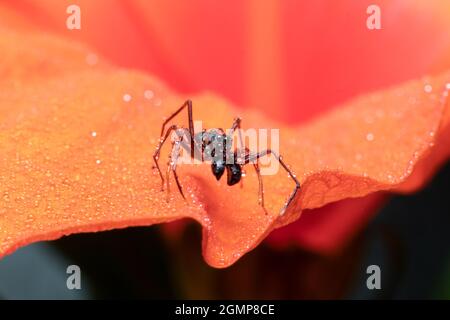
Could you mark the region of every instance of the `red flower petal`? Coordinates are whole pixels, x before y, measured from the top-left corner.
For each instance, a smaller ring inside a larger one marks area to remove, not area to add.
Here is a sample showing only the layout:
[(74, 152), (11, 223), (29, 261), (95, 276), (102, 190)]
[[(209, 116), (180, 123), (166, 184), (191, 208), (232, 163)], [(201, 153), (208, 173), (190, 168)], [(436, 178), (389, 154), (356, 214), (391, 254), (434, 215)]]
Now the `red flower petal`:
[[(200, 222), (204, 228), (203, 252), (207, 262), (216, 267), (228, 266), (254, 247), (274, 228), (290, 223), (299, 217), (302, 209), (317, 208), (328, 203), (351, 197), (359, 197), (381, 190), (410, 191), (420, 186), (448, 156), (449, 114), (445, 88), (450, 79), (449, 73), (429, 79), (410, 82), (402, 86), (356, 99), (350, 103), (306, 126), (295, 129), (276, 124), (253, 112), (241, 113), (244, 127), (281, 128), (281, 151), (286, 162), (292, 166), (302, 184), (301, 192), (283, 217), (277, 213), (294, 187), (291, 179), (281, 170), (277, 176), (265, 176), (266, 202), (270, 215), (266, 216), (257, 203), (257, 179), (250, 169), (241, 190), (239, 186), (229, 187), (215, 180), (204, 166), (180, 166), (179, 174), (189, 200), (186, 204), (177, 192), (172, 192), (168, 203), (160, 189), (160, 178), (152, 168), (152, 152), (159, 134), (161, 119), (170, 113), (184, 101), (154, 79), (135, 72), (122, 71), (101, 62), (93, 67), (86, 64), (87, 51), (79, 47), (45, 35), (24, 35), (3, 31), (0, 40), (0, 67), (2, 90), (0, 98), (1, 135), (0, 186), (0, 257), (29, 242), (58, 238), (65, 234), (97, 231), (135, 225), (146, 225), (190, 217)], [(195, 118), (203, 120), (206, 127), (226, 127), (237, 113), (229, 104), (212, 95), (193, 96)], [(156, 96), (151, 100), (144, 98), (144, 90), (152, 90)], [(122, 99), (127, 93), (132, 101)]]
[[(182, 92), (213, 90), (239, 104), (256, 106), (268, 114), (292, 123), (297, 123), (318, 115), (350, 97), (428, 73), (446, 70), (450, 67), (449, 52), (449, 4), (442, 0), (428, 0), (425, 5), (421, 0), (410, 0), (407, 4), (400, 0), (378, 0), (382, 15), (382, 30), (373, 32), (365, 28), (366, 9), (373, 1), (328, 0), (299, 3), (295, 1), (274, 2), (248, 1), (228, 1), (223, 3), (200, 0), (193, 0), (185, 4), (164, 0), (149, 0), (103, 1), (78, 0), (82, 13), (82, 30), (68, 31), (65, 25), (66, 7), (74, 3), (70, 0), (17, 0), (3, 5), (16, 9), (16, 13), (9, 12), (0, 19), (10, 25), (33, 25), (33, 29), (43, 28), (47, 31), (55, 31), (69, 38), (83, 41), (112, 61), (122, 66), (145, 70), (168, 82), (175, 89)], [(350, 237), (363, 226), (354, 223), (365, 221), (374, 214), (358, 201), (347, 201), (344, 215), (338, 206), (328, 206), (315, 215), (313, 224), (308, 223), (309, 216), (290, 228), (283, 228), (283, 234), (292, 230), (293, 235), (284, 235), (277, 239), (298, 239), (302, 245), (308, 244), (310, 249), (319, 250), (337, 248), (343, 244), (339, 241)], [(340, 222), (333, 231), (326, 227), (331, 215)], [(23, 15), (23, 19), (11, 16)], [(327, 215), (324, 221), (317, 222)]]

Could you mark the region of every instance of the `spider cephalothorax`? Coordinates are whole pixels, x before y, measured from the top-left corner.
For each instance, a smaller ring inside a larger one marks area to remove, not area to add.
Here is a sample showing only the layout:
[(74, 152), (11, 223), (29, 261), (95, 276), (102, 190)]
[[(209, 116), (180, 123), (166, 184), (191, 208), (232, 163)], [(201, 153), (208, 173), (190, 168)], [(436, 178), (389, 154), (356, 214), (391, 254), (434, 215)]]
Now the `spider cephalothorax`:
[[(205, 162), (210, 162), (212, 172), (216, 179), (220, 180), (226, 170), (227, 176), (227, 184), (231, 186), (237, 183), (241, 180), (243, 166), (252, 162), (257, 174), (259, 183), (259, 202), (265, 211), (264, 202), (264, 195), (262, 179), (258, 163), (258, 159), (264, 156), (273, 154), (295, 183), (295, 188), (281, 211), (282, 215), (286, 209), (294, 198), (300, 186), (300, 184), (294, 175), (281, 159), (281, 157), (273, 151), (269, 149), (253, 154), (248, 149), (243, 147), (242, 137), (239, 131), (240, 149), (232, 150), (233, 138), (233, 133), (237, 130), (240, 130), (241, 119), (237, 117), (234, 121), (231, 128), (226, 132), (222, 129), (216, 128), (194, 133), (193, 119), (192, 114), (192, 102), (188, 100), (163, 123), (159, 143), (153, 156), (154, 160), (162, 181), (162, 190), (164, 187), (164, 178), (160, 169), (158, 161), (161, 148), (164, 143), (172, 132), (176, 132), (176, 138), (173, 144), (169, 163), (167, 169), (166, 176), (167, 190), (169, 190), (169, 174), (172, 170), (178, 188), (181, 195), (185, 198), (176, 171), (178, 157), (182, 147), (190, 154), (191, 159), (195, 159)], [(189, 128), (185, 128), (181, 126), (172, 125), (165, 131), (165, 126), (186, 107), (188, 111)]]

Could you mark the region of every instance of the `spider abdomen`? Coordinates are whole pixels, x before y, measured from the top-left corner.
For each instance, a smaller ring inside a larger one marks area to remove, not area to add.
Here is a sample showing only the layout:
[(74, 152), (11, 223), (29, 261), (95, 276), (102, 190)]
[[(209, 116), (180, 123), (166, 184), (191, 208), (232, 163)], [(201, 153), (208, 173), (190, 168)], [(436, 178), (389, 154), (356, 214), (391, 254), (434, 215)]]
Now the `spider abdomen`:
[(219, 160), (217, 161), (212, 161), (211, 167), (212, 169), (213, 174), (216, 178), (218, 181), (221, 178), (225, 170), (225, 163), (223, 160)]
[(242, 173), (241, 166), (238, 164), (228, 164), (226, 165), (227, 175), (227, 183), (230, 187), (231, 186), (237, 183), (241, 180)]

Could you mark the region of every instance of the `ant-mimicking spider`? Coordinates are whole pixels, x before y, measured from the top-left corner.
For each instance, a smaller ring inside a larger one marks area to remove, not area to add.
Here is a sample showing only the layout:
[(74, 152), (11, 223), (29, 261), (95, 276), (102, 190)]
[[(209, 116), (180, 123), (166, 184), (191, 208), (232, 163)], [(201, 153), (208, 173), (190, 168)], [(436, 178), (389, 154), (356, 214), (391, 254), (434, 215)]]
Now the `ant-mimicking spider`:
[[(241, 119), (236, 117), (230, 130), (230, 134), (226, 134), (223, 129), (219, 128), (204, 130), (194, 134), (192, 101), (186, 100), (182, 106), (163, 122), (159, 142), (153, 156), (157, 168), (162, 181), (162, 190), (164, 190), (164, 178), (159, 166), (158, 160), (162, 146), (173, 131), (177, 134), (177, 139), (172, 144), (172, 150), (166, 173), (167, 190), (169, 193), (169, 177), (170, 171), (172, 171), (180, 194), (185, 200), (185, 197), (176, 172), (177, 161), (182, 147), (190, 154), (191, 159), (197, 159), (202, 162), (211, 161), (212, 172), (218, 181), (226, 170), (227, 174), (227, 184), (231, 186), (239, 182), (242, 176), (242, 167), (251, 162), (255, 169), (259, 183), (259, 196), (258, 201), (267, 215), (267, 212), (264, 206), (264, 192), (262, 179), (258, 163), (258, 159), (264, 156), (272, 154), (286, 171), (295, 183), (295, 187), (280, 213), (282, 215), (294, 198), (300, 187), (300, 183), (279, 155), (270, 149), (264, 150), (253, 155), (248, 148), (231, 151), (233, 139), (233, 133), (238, 129), (241, 147), (243, 147), (242, 135), (240, 131), (241, 127)], [(172, 125), (165, 132), (165, 126), (187, 106), (189, 129), (176, 125)], [(189, 144), (183, 143), (183, 139), (186, 135), (189, 140)]]

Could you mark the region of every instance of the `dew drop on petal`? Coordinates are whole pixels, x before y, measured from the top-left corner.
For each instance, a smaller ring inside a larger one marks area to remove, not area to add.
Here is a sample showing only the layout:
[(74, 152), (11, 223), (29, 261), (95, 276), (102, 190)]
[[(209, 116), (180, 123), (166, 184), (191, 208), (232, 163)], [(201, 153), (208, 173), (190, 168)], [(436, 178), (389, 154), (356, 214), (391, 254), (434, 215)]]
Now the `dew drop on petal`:
[(91, 134), (92, 137), (96, 137), (97, 136), (97, 132), (96, 131), (92, 131)]
[(369, 141), (373, 141), (374, 139), (374, 134), (372, 133), (368, 133), (366, 136), (366, 140)]
[(433, 88), (432, 87), (430, 84), (428, 84), (424, 86), (424, 91), (427, 93), (431, 93)]
[(151, 90), (145, 90), (144, 93), (144, 97), (149, 100), (151, 100), (154, 96), (154, 92)]
[(101, 160), (99, 159), (97, 159), (96, 162), (96, 164), (101, 164)]
[(127, 93), (123, 95), (123, 100), (126, 102), (130, 102), (132, 98), (130, 94)]

